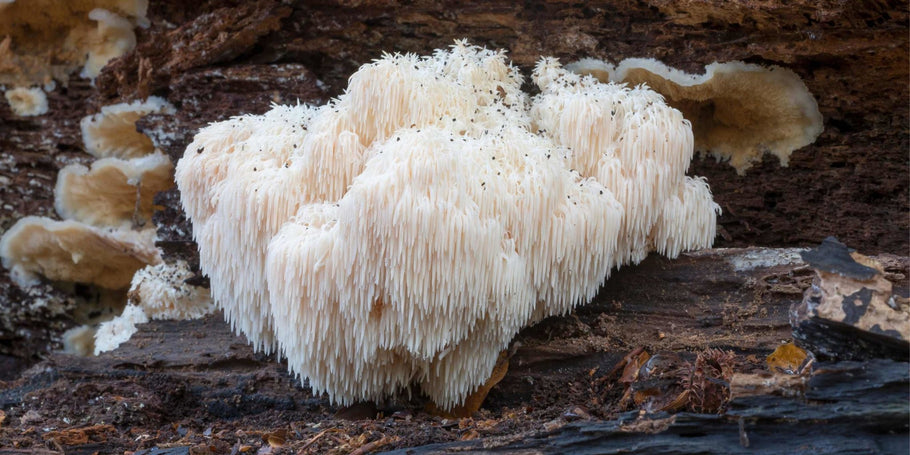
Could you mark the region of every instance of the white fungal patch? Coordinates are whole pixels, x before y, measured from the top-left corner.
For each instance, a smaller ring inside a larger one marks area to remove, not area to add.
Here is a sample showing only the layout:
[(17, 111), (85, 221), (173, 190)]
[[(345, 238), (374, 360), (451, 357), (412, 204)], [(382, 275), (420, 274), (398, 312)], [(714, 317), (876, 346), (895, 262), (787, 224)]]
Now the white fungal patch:
[(777, 266), (803, 263), (800, 253), (807, 251), (807, 248), (789, 248), (787, 249), (776, 249), (758, 250), (748, 249), (734, 255), (728, 257), (729, 264), (732, 265), (735, 271), (747, 271), (759, 268), (768, 268)]
[(78, 164), (71, 164), (64, 167), (58, 174), (55, 190), (55, 207), (58, 214), (64, 219), (72, 219), (98, 226), (118, 226), (135, 222), (144, 224), (150, 221), (154, 209), (153, 198), (157, 192), (166, 190), (173, 185), (172, 176), (173, 166), (169, 157), (160, 153), (155, 153), (144, 157), (127, 160), (116, 158), (106, 158), (95, 161), (90, 169)]
[(141, 307), (133, 305), (127, 305), (121, 314), (109, 321), (102, 322), (98, 328), (94, 335), (94, 354), (98, 355), (101, 353), (114, 350), (121, 344), (129, 340), (138, 330), (137, 325), (149, 322), (149, 319)]
[(196, 319), (212, 313), (215, 309), (208, 290), (204, 288), (187, 284), (186, 280), (195, 276), (184, 261), (178, 261), (174, 264), (161, 263), (156, 265), (146, 266), (135, 273), (132, 279), (128, 296), (129, 305), (139, 306), (150, 319), (172, 319), (177, 320)]
[(41, 88), (36, 87), (30, 88), (22, 87), (19, 87), (6, 91), (4, 95), (14, 114), (20, 116), (36, 116), (45, 114), (48, 110), (48, 104), (46, 94)]
[(260, 349), (276, 349), (288, 359), (288, 368), (339, 404), (382, 398), (415, 383), (443, 409), (460, 403), (489, 377), (499, 354), (521, 328), (589, 301), (615, 266), (639, 261), (655, 249), (672, 256), (683, 250), (708, 246), (714, 237), (716, 209), (704, 180), (684, 177), (694, 149), (690, 124), (653, 92), (597, 82), (565, 71), (553, 60), (543, 59), (534, 74), (542, 94), (532, 99), (520, 90), (522, 78), (502, 54), (458, 42), (448, 51), (437, 51), (433, 56), (387, 55), (355, 72), (344, 95), (322, 107), (280, 106), (261, 116), (244, 116), (211, 125), (198, 133), (177, 167), (176, 179), (200, 249), (201, 267), (211, 280), (213, 297), (233, 326)]

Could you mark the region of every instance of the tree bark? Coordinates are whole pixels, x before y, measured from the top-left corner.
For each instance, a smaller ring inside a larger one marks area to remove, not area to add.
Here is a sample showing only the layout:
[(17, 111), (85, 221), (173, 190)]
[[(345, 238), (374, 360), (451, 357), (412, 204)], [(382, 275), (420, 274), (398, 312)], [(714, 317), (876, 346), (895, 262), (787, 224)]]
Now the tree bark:
[[(655, 453), (734, 453), (756, 450), (760, 453), (779, 453), (810, 446), (822, 453), (835, 453), (837, 448), (888, 452), (906, 447), (908, 363), (879, 359), (817, 365), (812, 375), (785, 375), (769, 372), (763, 358), (790, 337), (789, 308), (799, 302), (814, 273), (800, 258), (798, 249), (714, 249), (670, 260), (654, 256), (616, 273), (593, 302), (570, 315), (550, 318), (519, 333), (507, 376), (491, 391), (482, 409), (471, 419), (456, 421), (432, 416), (421, 409), (422, 398), (402, 395), (359, 417), (379, 418), (351, 422), (334, 417), (335, 407), (287, 374), (285, 365), (272, 356), (254, 353), (243, 338), (232, 333), (220, 314), (193, 321), (151, 321), (120, 348), (90, 359), (55, 353), (0, 390), (0, 409), (5, 409), (7, 422), (0, 425), (0, 447), (30, 447), (43, 444), (73, 453), (104, 452), (183, 446), (187, 447), (248, 445), (267, 446), (267, 435), (280, 430), (286, 447), (297, 452), (324, 430), (332, 429), (307, 445), (303, 453), (319, 453), (348, 444), (348, 450), (386, 437), (381, 450), (416, 446), (415, 453), (439, 453), (449, 450), (558, 453), (592, 447), (618, 453), (631, 447)], [(644, 413), (621, 403), (622, 384), (610, 372), (628, 352), (640, 347), (654, 354), (687, 356), (708, 348), (733, 351), (737, 360), (733, 377), (727, 381), (732, 398), (722, 414)], [(891, 274), (898, 293), (908, 294), (908, 277)], [(906, 268), (910, 260), (904, 257), (897, 268)], [(110, 425), (103, 432), (91, 425)]]

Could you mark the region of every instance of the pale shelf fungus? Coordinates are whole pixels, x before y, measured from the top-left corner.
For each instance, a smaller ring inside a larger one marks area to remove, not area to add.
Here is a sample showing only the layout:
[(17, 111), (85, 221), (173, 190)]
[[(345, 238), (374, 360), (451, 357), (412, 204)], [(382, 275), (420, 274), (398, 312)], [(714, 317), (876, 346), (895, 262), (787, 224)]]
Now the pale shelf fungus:
[(761, 160), (763, 154), (772, 154), (778, 158), (782, 166), (787, 166), (792, 152), (814, 142), (823, 130), (823, 119), (815, 99), (801, 79), (791, 70), (775, 66), (768, 67), (739, 61), (713, 63), (706, 66), (704, 74), (689, 74), (670, 67), (655, 59), (629, 58), (614, 66), (607, 62), (594, 59), (583, 59), (566, 66), (574, 72), (591, 75), (603, 82), (626, 83), (630, 85), (644, 84), (665, 97), (668, 104), (680, 110), (692, 123), (696, 150), (710, 154), (719, 160), (727, 161), (741, 174)]

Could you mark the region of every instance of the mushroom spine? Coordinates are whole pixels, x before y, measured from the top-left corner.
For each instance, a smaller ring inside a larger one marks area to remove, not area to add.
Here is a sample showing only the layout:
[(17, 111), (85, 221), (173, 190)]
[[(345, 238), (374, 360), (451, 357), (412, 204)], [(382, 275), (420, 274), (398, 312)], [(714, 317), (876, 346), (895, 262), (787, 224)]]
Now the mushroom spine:
[(449, 50), (439, 50), (431, 56), (388, 54), (356, 71), (345, 94), (323, 106), (278, 106), (262, 116), (245, 115), (201, 129), (177, 166), (176, 179), (200, 249), (202, 271), (211, 277), (213, 297), (233, 326), (261, 350), (276, 350), (288, 359), (289, 369), (339, 404), (382, 398), (415, 383), (442, 409), (458, 405), (489, 377), (500, 352), (520, 329), (550, 315), (563, 314), (591, 299), (614, 267), (640, 261), (652, 250), (672, 257), (685, 250), (710, 246), (718, 209), (704, 180), (684, 176), (693, 152), (691, 125), (656, 92), (604, 83), (566, 71), (553, 59), (541, 59), (532, 77), (542, 92), (533, 98), (520, 90), (523, 79), (503, 53), (458, 42)]

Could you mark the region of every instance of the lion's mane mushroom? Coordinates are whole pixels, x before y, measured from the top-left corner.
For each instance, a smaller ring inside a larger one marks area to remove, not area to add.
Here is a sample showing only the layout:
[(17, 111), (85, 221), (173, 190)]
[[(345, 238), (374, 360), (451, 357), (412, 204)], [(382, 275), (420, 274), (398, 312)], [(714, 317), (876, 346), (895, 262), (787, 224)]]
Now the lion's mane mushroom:
[[(277, 107), (265, 115), (239, 117), (202, 129), (177, 166), (176, 179), (199, 246), (203, 271), (211, 277), (213, 296), (231, 322), (259, 348), (278, 347), (293, 372), (308, 379), (315, 392), (327, 392), (331, 400), (343, 404), (384, 397), (415, 383), (442, 409), (452, 409), (486, 381), (500, 353), (522, 327), (590, 300), (614, 266), (638, 260), (655, 248), (673, 256), (683, 249), (708, 246), (713, 238), (716, 207), (704, 182), (683, 175), (693, 152), (690, 125), (655, 93), (599, 82), (567, 72), (552, 60), (543, 60), (534, 76), (543, 93), (532, 100), (520, 90), (522, 78), (502, 54), (458, 42), (450, 51), (438, 51), (431, 57), (389, 55), (356, 71), (344, 95), (322, 107)], [(596, 118), (573, 127), (558, 120), (559, 116), (582, 118), (583, 111)], [(624, 104), (611, 116), (613, 104)]]
[(674, 258), (682, 251), (710, 245), (716, 233), (716, 205), (704, 180), (685, 176), (693, 154), (693, 137), (690, 124), (679, 111), (667, 107), (660, 94), (642, 87), (624, 89), (615, 84), (605, 84), (589, 77), (583, 77), (563, 69), (554, 59), (544, 59), (535, 70), (534, 77), (542, 92), (536, 98), (531, 111), (536, 127), (543, 130), (543, 134), (573, 149), (569, 165), (584, 175), (594, 177), (612, 192), (624, 209), (614, 266), (640, 261), (652, 250)]
[(727, 160), (741, 175), (767, 152), (777, 156), (782, 166), (787, 166), (790, 154), (795, 150), (810, 144), (820, 135), (823, 129), (823, 120), (816, 101), (800, 78), (793, 71), (776, 66), (768, 67), (736, 61), (707, 65), (703, 75), (692, 75), (669, 67), (654, 59), (631, 58), (622, 61), (615, 68), (609, 63), (593, 59), (584, 59), (567, 66), (573, 71), (594, 76), (604, 82), (611, 81), (633, 85), (644, 84), (665, 97), (670, 105), (682, 111), (685, 117), (692, 122), (696, 149), (711, 153), (715, 158)]

